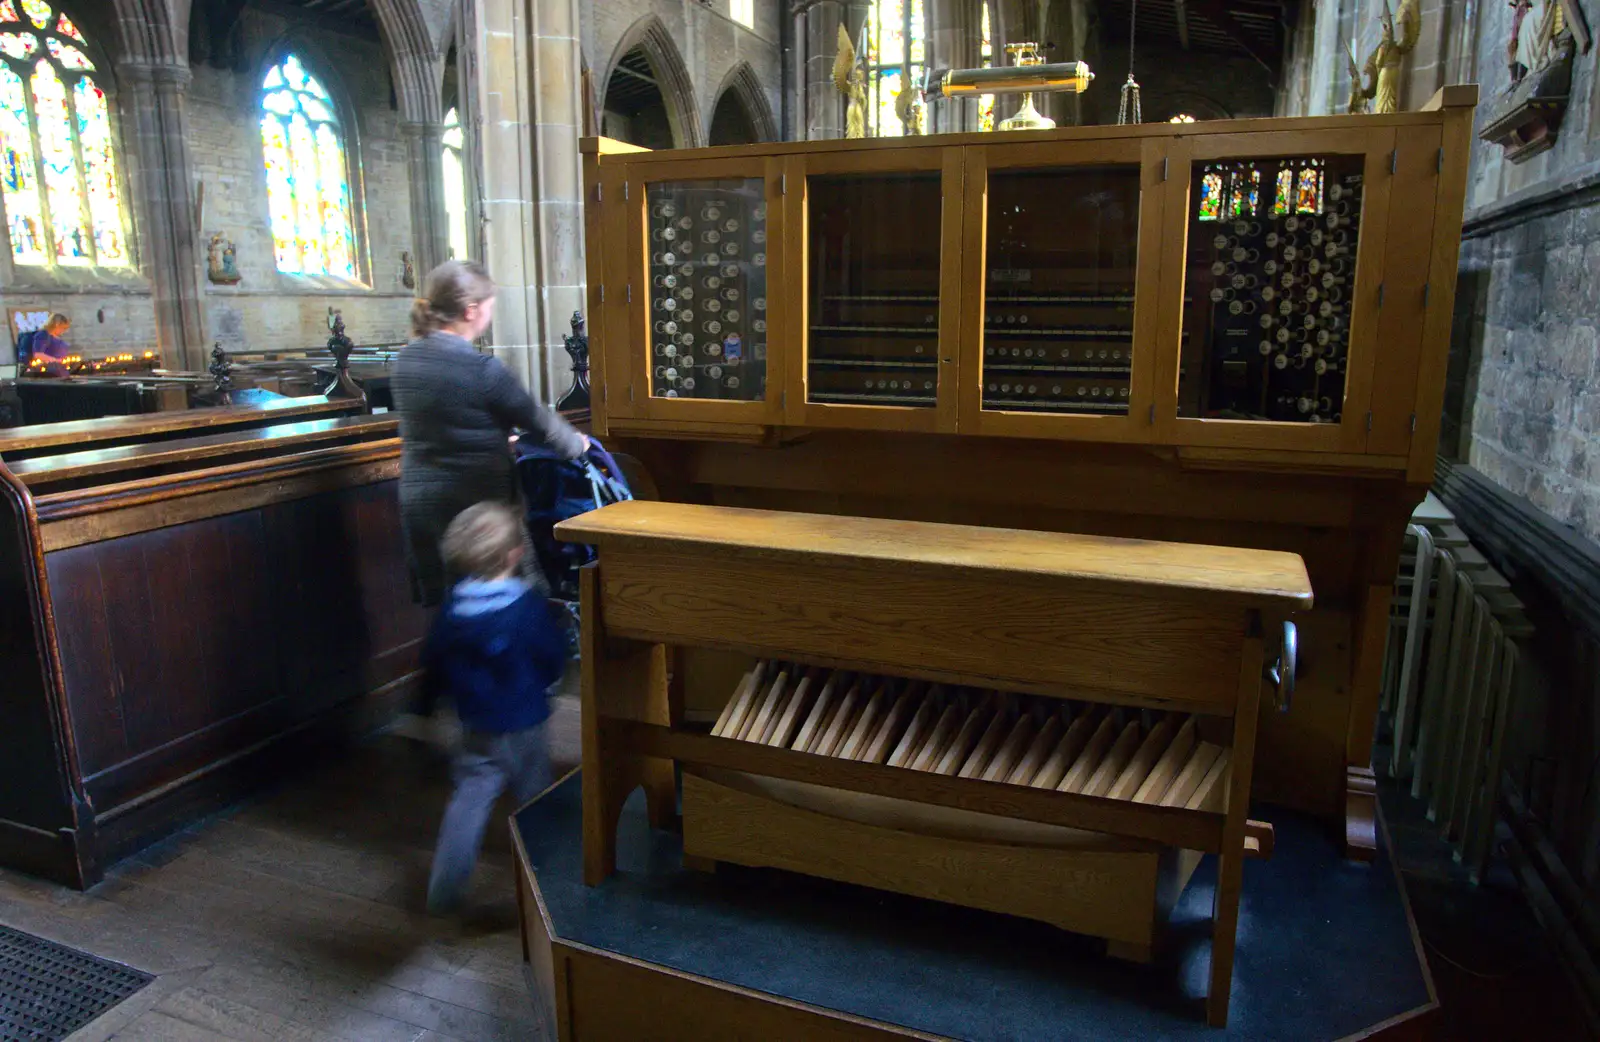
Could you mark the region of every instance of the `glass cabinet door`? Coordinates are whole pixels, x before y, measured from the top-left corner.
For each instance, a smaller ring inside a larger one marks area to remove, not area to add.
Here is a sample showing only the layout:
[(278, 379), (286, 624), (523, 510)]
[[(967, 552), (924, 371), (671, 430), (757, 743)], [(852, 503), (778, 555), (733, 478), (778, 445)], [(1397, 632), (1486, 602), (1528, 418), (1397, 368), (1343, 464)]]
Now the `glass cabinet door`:
[(1139, 302), (1152, 297), (1159, 272), (1159, 142), (1117, 142), (973, 147), (967, 150), (964, 259), (966, 298), (962, 308), (964, 358), (961, 427), (963, 431), (1106, 440), (1141, 440), (1150, 437), (1151, 345), (1154, 341), (1154, 309)]
[(636, 277), (630, 288), (636, 345), (644, 345), (649, 417), (657, 419), (769, 423), (778, 421), (782, 353), (775, 350), (777, 270), (781, 256), (777, 232), (783, 215), (775, 203), (777, 179), (775, 160), (693, 160), (633, 164), (642, 192), (635, 215)]
[(955, 407), (953, 351), (942, 351), (943, 337), (952, 336), (957, 293), (943, 293), (944, 277), (954, 274), (959, 243), (959, 150), (922, 148), (810, 157), (793, 162), (789, 184), (791, 215), (801, 232), (790, 240), (791, 270), (804, 272), (802, 333), (805, 346), (790, 405), (791, 422), (816, 426), (877, 427), (911, 430), (952, 429)]
[(1325, 148), (1315, 152), (1287, 150), (1287, 135), (1247, 135), (1194, 139), (1187, 175), (1175, 188), (1183, 213), (1182, 295), (1177, 314), (1179, 344), (1173, 432), (1178, 443), (1360, 452), (1364, 449), (1385, 229), (1388, 216), (1389, 159), (1393, 130), (1352, 133), (1347, 152)]

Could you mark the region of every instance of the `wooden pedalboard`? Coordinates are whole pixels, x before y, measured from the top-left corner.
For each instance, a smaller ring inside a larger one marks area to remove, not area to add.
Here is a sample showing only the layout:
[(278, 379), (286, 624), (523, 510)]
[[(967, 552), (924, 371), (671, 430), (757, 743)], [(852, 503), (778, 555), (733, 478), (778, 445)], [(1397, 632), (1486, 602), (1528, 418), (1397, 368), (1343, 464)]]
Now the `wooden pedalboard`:
[[(717, 861), (783, 869), (1039, 920), (1072, 931), (1107, 939), (1111, 955), (1148, 962), (1162, 925), (1200, 860), (1200, 853), (1145, 841), (706, 767), (683, 771), (682, 806), (685, 853), (691, 864)], [(780, 748), (939, 774), (1220, 814), (1227, 806), (1229, 737), (1213, 717), (1114, 709), (1047, 698), (950, 689), (942, 685), (762, 662), (746, 673), (711, 734)], [(1270, 852), (1270, 825), (1247, 825), (1247, 852)]]

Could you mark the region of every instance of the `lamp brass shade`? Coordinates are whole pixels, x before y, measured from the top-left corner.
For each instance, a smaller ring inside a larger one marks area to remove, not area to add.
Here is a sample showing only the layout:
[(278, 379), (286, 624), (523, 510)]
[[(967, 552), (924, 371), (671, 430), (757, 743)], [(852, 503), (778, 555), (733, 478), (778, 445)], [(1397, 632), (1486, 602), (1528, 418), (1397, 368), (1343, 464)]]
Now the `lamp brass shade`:
[(1085, 61), (948, 71), (936, 80), (931, 93), (945, 97), (975, 96), (981, 94), (1010, 94), (1037, 91), (1064, 91), (1081, 94), (1095, 76)]

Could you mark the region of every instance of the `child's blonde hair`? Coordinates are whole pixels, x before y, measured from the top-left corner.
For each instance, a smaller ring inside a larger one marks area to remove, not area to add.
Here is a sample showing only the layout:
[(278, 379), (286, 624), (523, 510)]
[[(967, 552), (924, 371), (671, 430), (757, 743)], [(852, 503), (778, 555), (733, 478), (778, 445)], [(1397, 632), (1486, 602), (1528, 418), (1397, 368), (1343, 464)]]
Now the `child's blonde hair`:
[(508, 558), (524, 545), (520, 519), (510, 507), (496, 502), (483, 502), (467, 508), (451, 521), (441, 541), (441, 553), (447, 569), (459, 577), (482, 579), (499, 577), (507, 571)]

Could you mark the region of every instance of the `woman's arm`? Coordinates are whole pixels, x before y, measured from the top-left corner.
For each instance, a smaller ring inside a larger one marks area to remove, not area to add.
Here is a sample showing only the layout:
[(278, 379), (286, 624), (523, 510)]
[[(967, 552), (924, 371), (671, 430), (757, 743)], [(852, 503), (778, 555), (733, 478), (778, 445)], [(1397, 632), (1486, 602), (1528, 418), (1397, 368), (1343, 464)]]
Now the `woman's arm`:
[(587, 448), (588, 440), (554, 411), (536, 403), (503, 363), (491, 356), (485, 356), (486, 402), (491, 414), (507, 429), (521, 429), (570, 458), (580, 457)]

